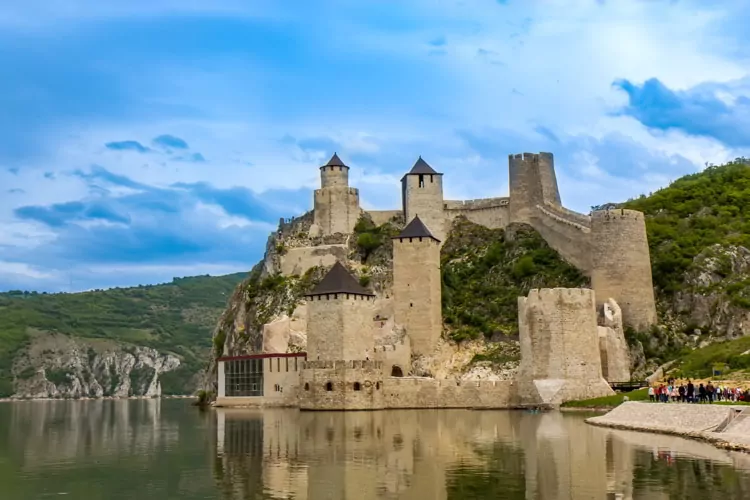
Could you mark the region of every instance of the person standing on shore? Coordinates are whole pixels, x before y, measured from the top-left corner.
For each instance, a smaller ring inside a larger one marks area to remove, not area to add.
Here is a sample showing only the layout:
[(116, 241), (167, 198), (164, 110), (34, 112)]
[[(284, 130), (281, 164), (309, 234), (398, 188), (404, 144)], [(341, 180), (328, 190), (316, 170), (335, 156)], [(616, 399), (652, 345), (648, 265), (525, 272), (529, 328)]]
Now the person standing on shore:
[(679, 401), (683, 403), (686, 402), (686, 390), (685, 386), (682, 384), (678, 387)]
[(694, 402), (694, 386), (691, 380), (688, 380), (687, 391), (687, 399), (690, 403)]

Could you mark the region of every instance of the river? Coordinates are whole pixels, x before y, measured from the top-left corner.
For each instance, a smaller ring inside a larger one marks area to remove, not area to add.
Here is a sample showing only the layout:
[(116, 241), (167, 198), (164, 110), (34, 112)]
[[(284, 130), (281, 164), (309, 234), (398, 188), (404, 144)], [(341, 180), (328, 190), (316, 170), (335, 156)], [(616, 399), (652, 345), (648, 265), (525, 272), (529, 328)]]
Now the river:
[(705, 443), (666, 436), (605, 429), (584, 424), (582, 413), (530, 413), (518, 411), (423, 410), (337, 413), (299, 412), (295, 410), (198, 410), (184, 400), (107, 400), (103, 401), (33, 401), (0, 404), (0, 497), (6, 499), (294, 499), (413, 499), (417, 500), (530, 499), (750, 499), (750, 454), (725, 452)]

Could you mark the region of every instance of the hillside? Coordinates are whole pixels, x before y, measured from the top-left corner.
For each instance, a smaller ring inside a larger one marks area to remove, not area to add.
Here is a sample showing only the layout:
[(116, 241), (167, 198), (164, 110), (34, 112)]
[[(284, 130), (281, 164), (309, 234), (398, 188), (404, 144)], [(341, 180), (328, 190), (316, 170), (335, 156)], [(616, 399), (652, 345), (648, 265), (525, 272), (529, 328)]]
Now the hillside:
[(641, 348), (650, 368), (668, 360), (688, 356), (693, 350), (716, 342), (750, 335), (750, 160), (741, 158), (722, 166), (711, 166), (701, 172), (680, 178), (669, 186), (649, 195), (630, 200), (620, 206), (645, 212), (660, 325), (649, 332), (630, 332), (629, 336), (637, 351)]
[[(210, 334), (236, 285), (245, 277), (245, 272), (220, 277), (202, 276), (174, 279), (172, 283), (67, 294), (43, 294), (15, 291), (0, 294), (0, 396), (12, 395), (14, 378), (17, 386), (39, 375), (39, 370), (43, 368), (47, 379), (53, 378), (65, 385), (75, 385), (74, 369), (63, 366), (55, 360), (66, 356), (66, 350), (85, 350), (81, 372), (95, 375), (106, 365), (110, 371), (115, 368), (129, 372), (143, 368), (137, 379), (145, 376), (147, 367), (129, 366), (124, 358), (136, 352), (147, 353), (142, 348), (154, 349), (159, 355), (172, 354), (179, 360), (179, 367), (159, 376), (164, 394), (192, 392), (191, 379), (204, 368), (206, 354), (210, 347)], [(115, 389), (116, 383), (103, 389), (104, 396)], [(109, 377), (111, 382), (121, 380), (124, 374)], [(115, 358), (107, 364), (108, 356)], [(95, 359), (100, 353), (101, 363)], [(136, 394), (140, 391), (131, 389)]]

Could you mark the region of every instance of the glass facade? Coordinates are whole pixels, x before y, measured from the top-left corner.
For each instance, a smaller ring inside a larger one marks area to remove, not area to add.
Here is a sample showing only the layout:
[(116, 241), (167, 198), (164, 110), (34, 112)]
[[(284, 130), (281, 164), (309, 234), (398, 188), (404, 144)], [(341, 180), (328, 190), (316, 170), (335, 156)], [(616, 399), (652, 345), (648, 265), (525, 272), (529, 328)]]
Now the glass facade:
[(233, 397), (263, 396), (263, 359), (240, 359), (225, 361), (225, 386), (226, 396)]

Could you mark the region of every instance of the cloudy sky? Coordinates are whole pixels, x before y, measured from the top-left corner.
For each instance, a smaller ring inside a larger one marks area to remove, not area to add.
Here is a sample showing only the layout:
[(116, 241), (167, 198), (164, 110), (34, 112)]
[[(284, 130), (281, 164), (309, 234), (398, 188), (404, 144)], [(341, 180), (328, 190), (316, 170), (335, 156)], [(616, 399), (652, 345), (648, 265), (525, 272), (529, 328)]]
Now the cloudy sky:
[(93, 0), (25, 0), (0, 6), (0, 289), (62, 291), (163, 282), (177, 276), (247, 271), (262, 255), (268, 233), (284, 218), (309, 210), (320, 166), (335, 150), (351, 167), (351, 183), (360, 188), (364, 208), (395, 208), (400, 206), (398, 180), (420, 155), (445, 175), (446, 199), (507, 195), (507, 154), (522, 152), (553, 151), (564, 204), (579, 211), (653, 191), (682, 175), (750, 153), (750, 6), (746, 0), (349, 0), (135, 0), (112, 2)]

